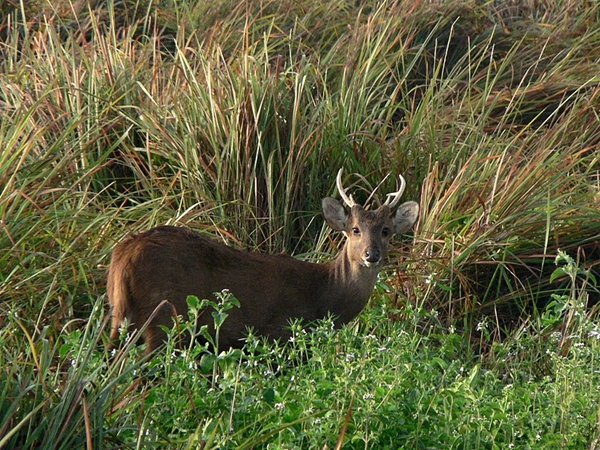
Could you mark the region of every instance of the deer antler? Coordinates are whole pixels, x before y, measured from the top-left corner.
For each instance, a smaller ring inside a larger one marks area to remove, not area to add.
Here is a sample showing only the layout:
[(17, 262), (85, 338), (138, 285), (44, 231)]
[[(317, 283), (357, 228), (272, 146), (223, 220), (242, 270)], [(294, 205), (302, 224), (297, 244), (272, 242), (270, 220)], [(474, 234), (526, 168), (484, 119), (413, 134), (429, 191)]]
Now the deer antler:
[(391, 209), (395, 207), (399, 201), (405, 189), (406, 185), (406, 183), (402, 175), (399, 175), (400, 185), (400, 187), (398, 191), (391, 193), (386, 194), (387, 198), (384, 204), (385, 205), (389, 207)]
[(352, 198), (352, 195), (348, 195), (347, 196), (346, 191), (343, 187), (341, 178), (342, 176), (343, 169), (340, 169), (337, 174), (336, 181), (337, 188), (344, 202), (347, 206), (351, 208), (356, 205), (356, 204)]

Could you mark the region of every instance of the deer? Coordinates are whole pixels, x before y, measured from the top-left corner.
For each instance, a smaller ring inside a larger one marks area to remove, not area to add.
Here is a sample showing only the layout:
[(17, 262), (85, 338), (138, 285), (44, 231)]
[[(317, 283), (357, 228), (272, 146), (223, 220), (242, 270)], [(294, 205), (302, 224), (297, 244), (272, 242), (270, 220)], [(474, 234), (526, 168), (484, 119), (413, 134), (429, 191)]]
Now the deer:
[[(166, 334), (162, 326), (173, 327), (177, 316), (188, 316), (187, 296), (195, 296), (199, 299), (215, 299), (215, 294), (226, 289), (239, 301), (239, 307), (228, 311), (229, 315), (219, 329), (219, 345), (225, 347), (242, 347), (249, 329), (269, 339), (287, 339), (291, 336), (290, 323), (294, 320), (309, 323), (332, 316), (336, 327), (340, 327), (354, 319), (366, 306), (388, 252), (388, 245), (393, 234), (403, 234), (411, 229), (418, 217), (419, 205), (413, 200), (397, 206), (407, 184), (400, 174), (398, 191), (386, 195), (388, 199), (375, 210), (367, 209), (356, 203), (343, 187), (341, 168), (336, 176), (336, 186), (344, 204), (331, 197), (322, 198), (322, 211), (326, 222), (332, 229), (343, 233), (345, 241), (336, 258), (330, 262), (316, 263), (301, 260), (285, 254), (268, 254), (237, 249), (184, 227), (174, 226), (160, 226), (127, 237), (114, 247), (108, 272), (107, 292), (111, 311), (111, 343), (118, 339), (120, 326), (127, 320), (130, 326), (140, 331), (148, 354), (154, 351), (166, 341)], [(212, 314), (203, 309), (198, 316), (196, 326), (206, 325), (213, 334)]]

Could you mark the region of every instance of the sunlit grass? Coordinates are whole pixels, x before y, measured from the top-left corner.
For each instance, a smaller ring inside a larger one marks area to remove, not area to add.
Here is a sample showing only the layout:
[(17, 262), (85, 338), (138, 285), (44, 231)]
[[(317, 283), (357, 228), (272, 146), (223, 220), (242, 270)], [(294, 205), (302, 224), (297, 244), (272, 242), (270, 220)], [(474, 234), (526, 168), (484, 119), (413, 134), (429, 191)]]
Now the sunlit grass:
[[(581, 448), (597, 446), (597, 269), (600, 214), (598, 61), (600, 45), (599, 8), (594, 2), (417, 2), (247, 2), (127, 1), (104, 5), (81, 2), (9, 2), (0, 6), (0, 413), (0, 447), (204, 447), (333, 448), (339, 440), (347, 448), (417, 447), (470, 448)], [(316, 332), (276, 346), (251, 339), (245, 354), (224, 351), (207, 358), (167, 351), (148, 363), (131, 341), (112, 354), (105, 349), (105, 273), (111, 248), (128, 233), (167, 223), (190, 226), (236, 246), (271, 252), (285, 251), (314, 260), (326, 259), (338, 245), (318, 214), (321, 197), (334, 194), (334, 175), (340, 167), (366, 177), (353, 188), (359, 201), (389, 173), (379, 193), (390, 191), (397, 173), (408, 180), (406, 198), (420, 201), (422, 214), (412, 236), (397, 240), (393, 257), (368, 310), (348, 327), (333, 333), (325, 322)]]

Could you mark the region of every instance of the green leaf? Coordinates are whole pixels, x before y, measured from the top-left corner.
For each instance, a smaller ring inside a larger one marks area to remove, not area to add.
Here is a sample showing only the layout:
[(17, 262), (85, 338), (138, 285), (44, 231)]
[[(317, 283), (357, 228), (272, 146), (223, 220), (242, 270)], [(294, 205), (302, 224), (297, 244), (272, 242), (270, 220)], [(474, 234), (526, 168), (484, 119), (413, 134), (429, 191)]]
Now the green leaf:
[(200, 359), (200, 363), (199, 365), (201, 372), (207, 374), (212, 372), (213, 368), (217, 361), (217, 356), (211, 353), (204, 353)]
[(200, 307), (200, 300), (197, 296), (193, 295), (189, 295), (186, 300), (189, 308), (192, 308), (198, 310)]
[(564, 276), (568, 276), (568, 272), (562, 267), (557, 267), (553, 272), (550, 277), (550, 281), (551, 283), (555, 281), (556, 279)]
[(269, 404), (272, 405), (275, 403), (276, 391), (272, 388), (267, 388), (263, 390), (263, 400)]

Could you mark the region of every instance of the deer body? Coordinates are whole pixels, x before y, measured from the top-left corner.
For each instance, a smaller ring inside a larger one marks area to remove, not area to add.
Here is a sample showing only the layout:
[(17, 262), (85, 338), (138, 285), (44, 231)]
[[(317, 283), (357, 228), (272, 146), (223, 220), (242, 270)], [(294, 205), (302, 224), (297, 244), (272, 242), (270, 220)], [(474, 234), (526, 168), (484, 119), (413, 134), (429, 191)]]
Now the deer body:
[[(189, 295), (212, 299), (214, 293), (227, 289), (240, 301), (240, 308), (232, 308), (220, 330), (219, 341), (222, 346), (239, 346), (249, 327), (257, 333), (272, 338), (287, 338), (289, 334), (288, 325), (293, 318), (308, 322), (333, 315), (337, 327), (355, 318), (365, 306), (372, 291), (392, 234), (407, 231), (415, 222), (419, 206), (414, 202), (408, 202), (400, 206), (395, 213), (385, 204), (373, 212), (353, 204), (348, 212), (337, 200), (327, 198), (323, 200), (323, 213), (329, 225), (347, 235), (347, 241), (337, 258), (333, 262), (319, 264), (302, 261), (286, 255), (271, 255), (239, 250), (225, 245), (185, 228), (161, 226), (127, 238), (114, 248), (109, 272), (108, 293), (113, 319), (111, 338), (117, 338), (119, 326), (125, 317), (136, 327), (140, 328), (153, 316), (142, 334), (150, 352), (164, 342), (165, 334), (160, 325), (173, 326), (173, 314), (186, 316), (188, 307), (186, 300)], [(208, 325), (211, 331), (213, 319), (210, 311), (203, 311), (198, 320), (198, 325)], [(170, 303), (158, 308), (165, 299)]]

